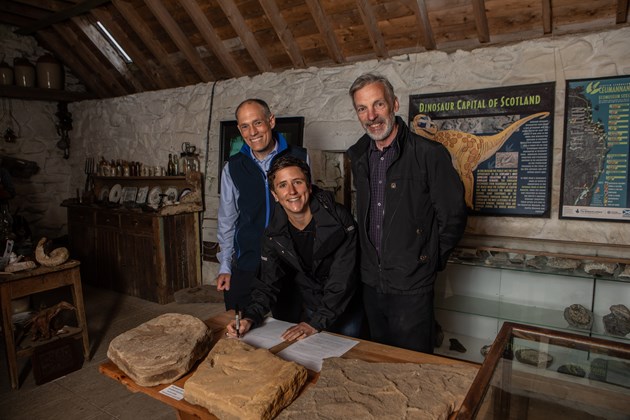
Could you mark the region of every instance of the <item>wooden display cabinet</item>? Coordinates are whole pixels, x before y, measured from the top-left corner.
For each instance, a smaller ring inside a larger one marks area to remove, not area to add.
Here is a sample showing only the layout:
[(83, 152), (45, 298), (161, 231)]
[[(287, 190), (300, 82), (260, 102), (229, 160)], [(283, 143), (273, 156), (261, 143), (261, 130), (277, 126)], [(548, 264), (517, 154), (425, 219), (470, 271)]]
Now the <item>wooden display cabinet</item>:
[[(201, 173), (192, 173), (187, 176), (163, 177), (94, 177), (93, 196), (103, 198), (90, 203), (81, 203), (74, 199), (63, 202), (68, 212), (69, 247), (72, 257), (81, 261), (83, 282), (163, 304), (173, 301), (173, 293), (180, 289), (201, 285), (201, 264), (200, 213), (203, 209)], [(113, 188), (117, 185), (135, 188), (160, 188), (163, 192), (173, 187), (179, 191), (190, 190), (186, 197), (177, 202), (162, 206), (154, 210), (143, 204), (131, 206), (114, 204), (102, 197), (102, 192)]]

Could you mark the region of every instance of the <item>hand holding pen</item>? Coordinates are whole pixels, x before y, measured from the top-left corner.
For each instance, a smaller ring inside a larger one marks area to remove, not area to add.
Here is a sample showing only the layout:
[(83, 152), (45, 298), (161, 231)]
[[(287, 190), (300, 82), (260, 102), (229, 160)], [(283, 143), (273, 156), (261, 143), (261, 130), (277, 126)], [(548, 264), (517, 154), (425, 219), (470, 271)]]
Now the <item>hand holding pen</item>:
[(237, 338), (240, 338), (240, 313), (238, 305), (236, 305), (235, 310), (235, 324), (236, 334)]

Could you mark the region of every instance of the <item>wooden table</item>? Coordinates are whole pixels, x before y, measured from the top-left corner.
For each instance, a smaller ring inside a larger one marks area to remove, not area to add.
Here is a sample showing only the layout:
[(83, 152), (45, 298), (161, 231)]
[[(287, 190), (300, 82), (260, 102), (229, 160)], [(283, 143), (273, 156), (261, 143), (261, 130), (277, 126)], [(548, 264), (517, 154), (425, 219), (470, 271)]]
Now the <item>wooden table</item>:
[[(343, 358), (356, 359), (372, 362), (407, 363), (428, 363), (452, 365), (462, 364), (470, 366), (470, 363), (422, 353), (384, 345), (364, 340), (359, 340), (358, 344), (345, 354)], [(179, 401), (164, 395), (159, 392), (171, 384), (165, 384), (152, 387), (144, 387), (137, 384), (123, 372), (113, 362), (109, 361), (100, 365), (99, 369), (101, 373), (125, 385), (132, 392), (141, 392), (174, 408), (177, 412), (178, 420), (197, 419), (217, 419), (206, 408), (189, 403), (183, 399)], [(213, 345), (225, 335), (225, 326), (234, 316), (233, 310), (211, 318), (205, 322), (213, 332)], [(183, 388), (184, 384), (195, 371), (195, 367), (188, 374), (173, 383), (175, 385)], [(317, 381), (320, 373), (309, 371), (307, 386)], [(271, 353), (276, 353), (287, 347), (288, 343), (282, 343), (270, 349)]]
[(3, 329), (12, 388), (16, 390), (19, 386), (17, 366), (17, 357), (29, 357), (38, 343), (20, 349), (16, 348), (12, 318), (12, 300), (41, 292), (55, 289), (66, 286), (70, 286), (72, 293), (78, 324), (78, 329), (74, 329), (63, 337), (81, 335), (83, 343), (84, 357), (89, 359), (90, 350), (80, 274), (80, 261), (71, 260), (63, 264), (53, 267), (47, 267), (41, 266), (31, 270), (0, 276), (0, 300), (2, 315)]

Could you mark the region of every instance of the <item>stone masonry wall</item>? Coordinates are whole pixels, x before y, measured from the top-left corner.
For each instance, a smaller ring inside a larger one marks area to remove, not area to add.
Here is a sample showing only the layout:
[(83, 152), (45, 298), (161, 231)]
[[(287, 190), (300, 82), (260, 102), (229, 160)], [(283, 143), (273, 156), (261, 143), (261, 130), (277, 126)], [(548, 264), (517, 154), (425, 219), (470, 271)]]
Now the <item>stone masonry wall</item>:
[[(630, 27), (616, 30), (577, 36), (552, 37), (502, 46), (450, 53), (429, 52), (330, 68), (312, 68), (260, 75), (104, 100), (95, 100), (72, 103), (70, 107), (75, 123), (70, 135), (72, 140), (71, 159), (67, 162), (49, 164), (52, 176), (62, 178), (54, 196), (58, 203), (84, 184), (83, 166), (85, 156), (138, 160), (151, 165), (166, 164), (168, 153), (179, 152), (182, 142), (190, 142), (200, 150), (206, 181), (203, 240), (216, 241), (216, 218), (219, 199), (217, 190), (220, 120), (234, 120), (234, 109), (245, 97), (259, 97), (267, 101), (277, 116), (305, 116), (305, 145), (312, 153), (315, 178), (327, 185), (338, 183), (335, 166), (330, 164), (330, 156), (341, 159), (341, 153), (354, 143), (363, 134), (347, 92), (352, 81), (363, 72), (377, 72), (389, 77), (402, 105), (398, 114), (407, 119), (410, 94), (456, 91), (556, 81), (556, 91), (552, 207), (550, 218), (470, 217), (467, 231), (471, 245), (499, 246), (616, 257), (626, 257), (630, 243), (630, 231), (625, 224), (558, 219), (562, 152), (565, 81), (569, 79), (630, 74)], [(47, 213), (46, 229), (64, 229), (65, 212)], [(38, 147), (48, 148), (41, 156), (58, 156), (54, 139), (42, 138)], [(211, 265), (204, 266), (204, 283), (214, 279)], [(52, 105), (43, 112), (53, 112)]]

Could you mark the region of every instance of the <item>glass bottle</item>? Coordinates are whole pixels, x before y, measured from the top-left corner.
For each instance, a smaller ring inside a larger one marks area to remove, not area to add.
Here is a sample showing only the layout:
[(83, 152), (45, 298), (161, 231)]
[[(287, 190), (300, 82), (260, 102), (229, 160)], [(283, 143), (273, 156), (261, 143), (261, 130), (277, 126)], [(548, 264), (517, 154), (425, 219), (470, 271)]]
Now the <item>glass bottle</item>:
[(169, 153), (168, 157), (167, 172), (167, 176), (173, 176), (175, 172), (175, 166), (173, 160), (173, 155)]

